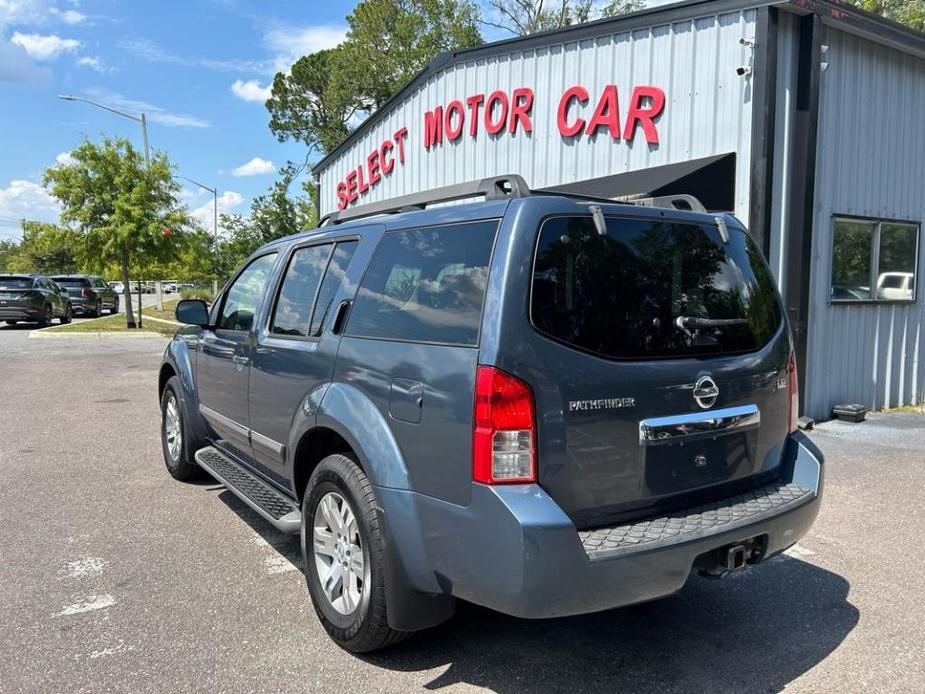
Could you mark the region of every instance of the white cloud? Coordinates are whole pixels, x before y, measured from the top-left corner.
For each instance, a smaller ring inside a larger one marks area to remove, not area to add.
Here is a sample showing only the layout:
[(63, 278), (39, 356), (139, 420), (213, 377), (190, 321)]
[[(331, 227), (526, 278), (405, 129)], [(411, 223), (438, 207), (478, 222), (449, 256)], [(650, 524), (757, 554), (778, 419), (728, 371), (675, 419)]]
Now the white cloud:
[(45, 188), (38, 184), (27, 180), (13, 180), (7, 188), (0, 188), (0, 227), (3, 227), (3, 235), (20, 237), (21, 231), (16, 231), (20, 220), (24, 219), (51, 222), (57, 223), (60, 210), (59, 202), (47, 192)]
[(231, 90), (234, 95), (245, 101), (256, 102), (264, 102), (271, 97), (271, 86), (262, 87), (257, 80), (251, 80), (243, 81), (239, 79), (234, 82), (231, 86)]
[(173, 64), (194, 67), (198, 67), (217, 71), (232, 72), (265, 71), (266, 67), (265, 61), (259, 61), (235, 59), (220, 59), (172, 54), (162, 47), (147, 39), (141, 38), (119, 40), (118, 47), (131, 53), (137, 57), (149, 62)]
[(70, 166), (76, 163), (76, 160), (72, 157), (71, 153), (66, 151), (67, 152), (62, 152), (56, 156), (55, 161), (60, 166)]
[(254, 157), (248, 162), (233, 169), (231, 174), (237, 177), (252, 176), (273, 173), (276, 168), (272, 161), (265, 160), (259, 157)]
[(66, 39), (54, 34), (47, 35), (35, 34), (26, 34), (18, 32), (14, 32), (11, 39), (12, 43), (21, 46), (31, 58), (38, 60), (52, 60), (62, 53), (68, 51), (74, 51), (80, 46), (80, 42), (74, 39)]
[(273, 56), (273, 72), (288, 71), (296, 60), (304, 56), (318, 51), (335, 47), (341, 43), (346, 36), (347, 28), (345, 24), (306, 26), (278, 25), (264, 34), (263, 40), (265, 45)]
[(91, 68), (92, 69), (99, 73), (106, 73), (112, 71), (102, 60), (99, 56), (81, 56), (77, 61), (78, 65)]
[(75, 25), (83, 23), (87, 19), (86, 15), (73, 9), (65, 10), (61, 10), (57, 8), (51, 8), (50, 10), (51, 14), (56, 16), (65, 23), (71, 25)]
[(144, 101), (128, 98), (118, 93), (102, 89), (91, 89), (86, 92), (95, 99), (113, 107), (137, 114), (144, 112), (149, 121), (170, 127), (207, 128), (212, 126), (209, 120), (185, 114), (172, 112), (160, 107)]
[[(212, 231), (214, 223), (214, 202), (212, 198), (209, 201), (191, 211), (192, 216), (204, 229)], [(240, 193), (233, 191), (224, 191), (218, 198), (218, 209), (219, 215), (231, 213), (244, 202), (244, 198)], [(220, 231), (224, 229), (220, 226)]]
[(6, 42), (0, 38), (0, 82), (33, 83), (44, 83), (50, 79), (51, 73), (47, 68), (36, 65), (31, 59), (23, 47)]

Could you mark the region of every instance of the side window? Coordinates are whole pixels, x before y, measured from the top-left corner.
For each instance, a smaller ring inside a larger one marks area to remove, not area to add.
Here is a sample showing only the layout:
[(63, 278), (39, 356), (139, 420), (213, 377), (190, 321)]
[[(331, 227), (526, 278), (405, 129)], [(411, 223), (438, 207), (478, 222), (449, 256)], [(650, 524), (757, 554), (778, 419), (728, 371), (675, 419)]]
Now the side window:
[(217, 324), (217, 328), (226, 330), (249, 331), (253, 324), (254, 316), (264, 294), (277, 254), (274, 252), (257, 258), (250, 263), (227, 290)]
[(915, 300), (915, 284), (919, 246), (919, 227), (915, 224), (869, 219), (835, 218), (833, 233), (831, 301), (839, 303), (862, 301), (879, 301), (910, 302)]
[(352, 336), (471, 346), (477, 344), (490, 260), (498, 225), (496, 220), (386, 233), (381, 241), (360, 286), (346, 332)]
[(270, 333), (277, 335), (303, 337), (307, 336), (316, 293), (331, 253), (332, 243), (300, 248), (294, 251), (288, 265), (276, 304), (270, 326)]
[(337, 290), (341, 283), (358, 244), (357, 240), (338, 243), (329, 263), (319, 292), (312, 318), (309, 333), (312, 337), (320, 335), (325, 322), (330, 313), (331, 305)]

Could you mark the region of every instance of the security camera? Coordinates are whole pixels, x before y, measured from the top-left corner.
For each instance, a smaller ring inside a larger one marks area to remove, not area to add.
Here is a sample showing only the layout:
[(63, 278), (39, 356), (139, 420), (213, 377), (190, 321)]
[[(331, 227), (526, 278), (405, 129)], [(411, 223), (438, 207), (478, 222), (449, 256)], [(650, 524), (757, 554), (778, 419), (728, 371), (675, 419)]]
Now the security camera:
[(746, 77), (751, 75), (752, 71), (751, 67), (744, 65), (736, 67), (736, 74), (741, 77)]
[(743, 37), (739, 39), (740, 44), (749, 48), (754, 48), (756, 44), (755, 39), (751, 37)]

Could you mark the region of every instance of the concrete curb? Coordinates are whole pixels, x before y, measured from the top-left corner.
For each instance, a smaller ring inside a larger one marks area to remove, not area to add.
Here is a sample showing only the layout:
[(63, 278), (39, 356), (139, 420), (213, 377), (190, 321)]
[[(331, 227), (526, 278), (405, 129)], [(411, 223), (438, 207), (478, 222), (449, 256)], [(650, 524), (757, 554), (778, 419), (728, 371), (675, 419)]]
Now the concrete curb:
[(147, 315), (143, 315), (143, 322), (148, 320), (163, 324), (179, 326), (182, 326), (183, 324), (179, 322), (165, 319), (158, 318), (151, 316)]
[(72, 337), (85, 338), (90, 337), (102, 339), (116, 338), (117, 339), (127, 339), (140, 338), (144, 339), (155, 338), (170, 340), (170, 336), (148, 331), (110, 332), (99, 331), (95, 332), (86, 331), (86, 332), (71, 331), (65, 332), (46, 332), (49, 328), (42, 328), (30, 332), (28, 337), (31, 339), (44, 339), (67, 338)]

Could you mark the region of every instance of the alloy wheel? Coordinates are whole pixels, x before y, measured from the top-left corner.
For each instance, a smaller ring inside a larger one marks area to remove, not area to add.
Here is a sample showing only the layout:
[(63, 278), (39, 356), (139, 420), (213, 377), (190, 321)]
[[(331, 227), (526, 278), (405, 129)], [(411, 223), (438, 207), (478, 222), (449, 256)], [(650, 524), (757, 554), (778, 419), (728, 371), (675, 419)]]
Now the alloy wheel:
[(366, 565), (359, 528), (354, 512), (344, 497), (335, 492), (329, 492), (322, 497), (315, 509), (313, 521), (313, 550), (314, 566), (322, 589), (330, 605), (340, 614), (348, 615), (354, 612), (359, 605), (367, 582)]
[(164, 424), (167, 447), (171, 459), (175, 462), (179, 459), (182, 443), (182, 430), (178, 405), (175, 396), (171, 394), (167, 401), (165, 409), (165, 419)]

